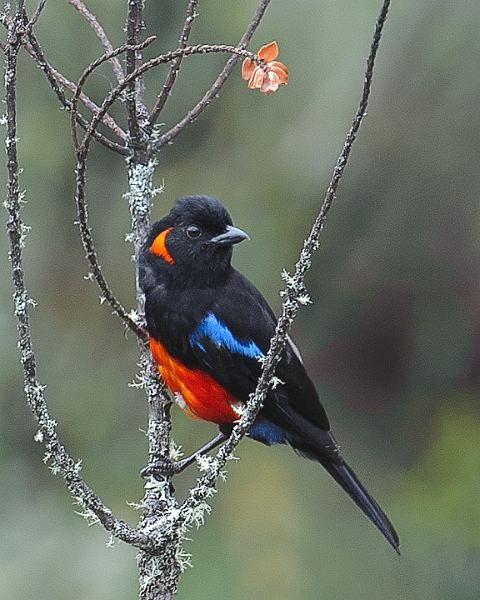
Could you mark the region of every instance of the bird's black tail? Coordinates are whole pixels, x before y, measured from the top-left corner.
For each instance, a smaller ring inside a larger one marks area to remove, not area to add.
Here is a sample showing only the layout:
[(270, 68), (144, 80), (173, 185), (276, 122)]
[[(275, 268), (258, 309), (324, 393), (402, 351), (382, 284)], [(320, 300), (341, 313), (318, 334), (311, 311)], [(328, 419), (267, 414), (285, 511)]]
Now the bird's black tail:
[(334, 479), (379, 530), (399, 555), (399, 538), (393, 526), (388, 518), (378, 504), (367, 491), (357, 477), (353, 470), (345, 463), (339, 464), (327, 459), (318, 457), (317, 459)]

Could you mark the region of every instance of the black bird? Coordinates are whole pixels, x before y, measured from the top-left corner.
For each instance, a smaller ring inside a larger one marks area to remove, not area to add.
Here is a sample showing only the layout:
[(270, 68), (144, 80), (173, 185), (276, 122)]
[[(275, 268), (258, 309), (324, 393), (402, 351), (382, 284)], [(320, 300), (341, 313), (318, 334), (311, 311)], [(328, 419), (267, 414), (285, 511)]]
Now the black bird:
[[(188, 415), (218, 424), (221, 433), (200, 451), (206, 452), (228, 436), (250, 395), (255, 389), (261, 370), (261, 359), (267, 352), (277, 322), (273, 312), (257, 288), (231, 265), (233, 246), (248, 238), (247, 234), (234, 226), (229, 212), (219, 200), (203, 195), (179, 197), (168, 215), (154, 224), (138, 260), (139, 283), (145, 295), (145, 310), (151, 350), (160, 372), (181, 407)], [(288, 444), (300, 455), (320, 463), (381, 532), (398, 553), (399, 538), (388, 518), (341, 456), (337, 443), (331, 433), (329, 420), (294, 343), (289, 341), (275, 373), (281, 382), (267, 393), (263, 406), (248, 433), (249, 437), (267, 445)], [(187, 458), (178, 469), (193, 461)]]

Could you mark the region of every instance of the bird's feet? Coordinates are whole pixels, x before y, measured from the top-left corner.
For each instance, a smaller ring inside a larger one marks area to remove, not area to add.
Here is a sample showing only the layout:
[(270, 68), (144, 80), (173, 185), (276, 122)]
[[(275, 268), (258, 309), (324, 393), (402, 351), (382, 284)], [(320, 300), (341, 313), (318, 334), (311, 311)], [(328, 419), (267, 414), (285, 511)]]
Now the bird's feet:
[(192, 455), (179, 461), (173, 462), (169, 459), (156, 459), (149, 463), (146, 467), (141, 470), (140, 474), (145, 479), (152, 476), (156, 479), (163, 477), (176, 475), (192, 464), (196, 462), (198, 456), (202, 456), (220, 444), (228, 437), (226, 433), (220, 432), (218, 435)]
[(140, 471), (141, 477), (145, 479), (152, 476), (156, 479), (162, 477), (175, 475), (183, 471), (192, 462), (188, 459), (180, 461), (174, 462), (168, 459), (159, 460), (157, 459), (149, 464)]

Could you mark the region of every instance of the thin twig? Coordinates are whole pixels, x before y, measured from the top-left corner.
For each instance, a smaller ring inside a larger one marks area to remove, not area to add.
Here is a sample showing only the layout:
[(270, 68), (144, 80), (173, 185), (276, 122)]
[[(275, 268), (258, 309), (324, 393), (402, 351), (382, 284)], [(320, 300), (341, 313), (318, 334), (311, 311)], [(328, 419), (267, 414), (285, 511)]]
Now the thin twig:
[[(131, 47), (128, 45), (124, 45), (120, 47), (104, 54), (91, 63), (84, 71), (74, 90), (74, 94), (70, 103), (71, 121), (71, 130), (75, 148), (78, 149), (79, 145), (76, 129), (77, 119), (77, 104), (80, 97), (81, 99), (82, 90), (88, 77), (92, 74), (94, 70), (104, 63), (121, 54), (130, 51)], [(152, 36), (139, 45), (142, 48), (150, 44), (155, 40), (155, 36)], [(115, 89), (119, 87), (122, 91), (127, 87), (128, 83), (124, 78)], [(97, 107), (96, 114), (100, 113), (101, 109)], [(100, 121), (96, 120), (97, 124), (94, 130), (95, 131)], [(104, 111), (101, 121), (107, 113)]]
[[(88, 148), (92, 137), (102, 119), (113, 104), (130, 84), (133, 81), (149, 70), (160, 65), (171, 61), (181, 56), (188, 56), (197, 54), (218, 53), (229, 53), (248, 58), (261, 65), (265, 63), (255, 54), (244, 49), (229, 45), (222, 45), (201, 44), (194, 46), (188, 46), (183, 49), (179, 49), (164, 54), (149, 60), (141, 65), (133, 72), (126, 77), (124, 81), (119, 84), (108, 93), (99, 110), (93, 117), (82, 141), (78, 146), (77, 153), (79, 157), (83, 156), (88, 152)], [(149, 155), (154, 155), (154, 148), (158, 149), (156, 144), (152, 144), (152, 146), (149, 150)], [(103, 55), (102, 59), (106, 59), (109, 55)]]
[(40, 1), (35, 10), (33, 14), (26, 27), (26, 32), (29, 33), (37, 21), (46, 3), (46, 0), (40, 0)]
[(360, 126), (366, 113), (372, 82), (375, 61), (384, 25), (387, 17), (390, 0), (384, 0), (376, 24), (372, 44), (368, 58), (361, 98), (357, 112), (347, 135), (341, 152), (338, 158), (320, 210), (309, 235), (305, 242), (293, 275), (284, 272), (286, 287), (283, 294), (286, 298), (282, 306), (282, 314), (278, 321), (255, 392), (250, 398), (239, 422), (234, 428), (230, 437), (220, 449), (214, 459), (210, 461), (209, 467), (180, 508), (178, 520), (181, 526), (187, 528), (191, 525), (191, 516), (197, 508), (202, 506), (208, 498), (226, 462), (255, 419), (263, 403), (288, 338), (289, 333), (300, 306), (309, 302), (304, 282), (305, 275), (311, 266), (313, 253), (319, 246), (319, 240), (324, 223), (332, 204)]
[[(127, 134), (116, 122), (110, 115), (106, 114), (103, 119), (103, 123), (108, 126), (116, 136), (123, 140), (127, 140)], [(59, 83), (75, 94), (77, 93), (77, 88), (76, 84), (72, 82), (51, 66), (51, 72), (57, 79)], [(82, 91), (80, 94), (79, 98), (84, 105), (94, 114), (99, 111), (99, 106), (94, 102)], [(113, 145), (115, 151), (126, 155), (128, 152), (126, 148), (102, 136), (104, 145), (108, 145), (105, 142)], [(77, 110), (77, 121), (85, 130), (88, 125), (88, 122)], [(68, 110), (71, 111), (71, 102), (70, 100)], [(96, 132), (101, 136), (98, 131)]]
[(92, 271), (92, 275), (102, 292), (102, 298), (110, 304), (114, 311), (123, 321), (126, 327), (133, 331), (141, 340), (146, 341), (148, 338), (146, 331), (136, 322), (119, 301), (109, 286), (104, 276), (94, 244), (91, 229), (89, 222), (87, 204), (85, 195), (86, 177), (86, 155), (79, 159), (77, 167), (76, 186), (76, 193), (75, 197), (77, 208), (78, 221), (82, 243), (83, 244), (87, 259), (90, 264)]
[[(23, 44), (27, 51), (44, 73), (53, 90), (61, 104), (70, 112), (71, 108), (71, 103), (67, 98), (62, 88), (63, 85), (73, 92), (76, 90), (76, 86), (57, 71), (50, 65), (46, 59), (34, 34), (31, 30), (28, 35), (28, 43)], [(120, 154), (126, 155), (128, 150), (124, 147), (109, 140), (96, 130), (94, 134), (95, 139), (110, 149)], [(111, 128), (118, 137), (125, 139), (126, 135), (111, 117), (105, 114), (101, 122)], [(80, 126), (86, 130), (88, 127), (88, 122), (81, 114), (77, 112), (77, 119)], [(98, 112), (98, 107), (91, 101), (89, 101), (89, 108), (94, 109), (93, 112)]]
[[(28, 53), (35, 61), (45, 74), (53, 90), (64, 107), (70, 111), (70, 103), (63, 92), (62, 85), (73, 91), (75, 90), (75, 85), (57, 71), (47, 62), (38, 42), (32, 30), (34, 24), (38, 18), (45, 4), (45, 1), (39, 4), (33, 17), (28, 22), (28, 16), (24, 7), (23, 10), (23, 17), (25, 25), (22, 37), (22, 44)], [(95, 138), (105, 146), (114, 151), (121, 154), (126, 154), (126, 149), (105, 137), (100, 132), (96, 131)], [(109, 115), (105, 115), (103, 121), (116, 135), (122, 139), (126, 139), (126, 135), (116, 123)], [(94, 112), (99, 109), (86, 95), (82, 94), (81, 99), (89, 109)], [(78, 123), (85, 129), (89, 123), (78, 113)]]
[[(98, 21), (96, 17), (92, 14), (81, 0), (68, 0), (69, 4), (71, 4), (84, 18), (93, 30), (101, 42), (107, 53), (111, 53), (114, 49), (107, 36), (105, 31)], [(115, 55), (110, 59), (113, 70), (118, 82), (123, 81), (125, 75), (120, 61)]]
[[(89, 75), (100, 65), (115, 56), (131, 50), (130, 46), (125, 45), (105, 54), (90, 64), (83, 73), (77, 85), (71, 104), (71, 122), (72, 136), (77, 153), (78, 162), (77, 167), (76, 190), (75, 196), (82, 243), (86, 253), (86, 257), (92, 267), (92, 275), (102, 291), (103, 298), (111, 305), (115, 313), (123, 319), (125, 325), (129, 328), (144, 342), (148, 339), (146, 332), (126, 311), (109, 286), (103, 274), (94, 243), (88, 217), (88, 211), (85, 193), (86, 179), (86, 161), (90, 141), (102, 117), (96, 118), (102, 111), (103, 106), (93, 118), (80, 145), (76, 133), (76, 105), (83, 86)], [(129, 85), (128, 76), (114, 89), (120, 89), (115, 98)], [(156, 38), (152, 37), (144, 41), (140, 46), (145, 47)], [(104, 115), (109, 107), (103, 110)]]
[[(156, 122), (168, 98), (177, 77), (183, 57), (181, 56), (172, 62), (169, 73), (166, 79), (161, 92), (158, 96), (150, 115), (150, 126), (152, 127)], [(186, 48), (191, 31), (198, 3), (198, 0), (190, 0), (187, 10), (185, 19), (181, 35), (179, 41), (178, 49)]]
[[(152, 152), (156, 153), (164, 146), (170, 142), (186, 128), (189, 124), (193, 122), (218, 94), (231, 74), (239, 59), (239, 56), (235, 55), (228, 60), (223, 69), (215, 81), (199, 102), (173, 127), (152, 144)], [(261, 0), (256, 10), (254, 15), (245, 32), (239, 41), (238, 48), (244, 48), (248, 44), (259, 25), (264, 14), (271, 0)]]

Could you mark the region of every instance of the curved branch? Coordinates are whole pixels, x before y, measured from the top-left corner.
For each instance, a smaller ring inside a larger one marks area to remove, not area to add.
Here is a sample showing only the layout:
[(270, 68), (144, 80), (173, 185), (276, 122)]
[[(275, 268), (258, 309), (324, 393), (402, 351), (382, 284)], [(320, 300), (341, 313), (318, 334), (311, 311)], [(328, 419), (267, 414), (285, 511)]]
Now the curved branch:
[(85, 191), (86, 179), (85, 175), (86, 169), (86, 156), (79, 160), (77, 168), (76, 187), (76, 195), (75, 195), (81, 238), (86, 253), (86, 257), (92, 268), (92, 274), (94, 278), (101, 290), (104, 298), (111, 306), (116, 314), (122, 319), (126, 327), (133, 331), (141, 340), (146, 341), (148, 338), (146, 331), (129, 315), (110, 288), (103, 274), (93, 241), (91, 229), (89, 224), (87, 204), (85, 196)]
[[(76, 86), (57, 71), (48, 63), (33, 32), (31, 30), (28, 34), (28, 41), (24, 45), (27, 52), (35, 61), (44, 73), (53, 90), (61, 104), (65, 107), (67, 111), (71, 112), (71, 103), (66, 97), (62, 87), (63, 86), (67, 87), (70, 91), (75, 92)], [(126, 155), (128, 153), (126, 148), (109, 140), (97, 131), (96, 131), (93, 136), (106, 147), (120, 154)], [(126, 139), (126, 135), (111, 117), (104, 115), (103, 122), (121, 139)], [(88, 127), (88, 122), (78, 111), (76, 114), (77, 122), (85, 131)], [(94, 112), (98, 111), (98, 107), (90, 100), (86, 96), (82, 96), (82, 100), (85, 101), (86, 106)]]
[[(47, 62), (38, 42), (33, 32), (33, 26), (38, 19), (45, 5), (46, 0), (41, 0), (29, 22), (24, 5), (21, 8), (20, 13), (24, 22), (24, 27), (21, 33), (21, 43), (27, 52), (42, 70), (61, 104), (65, 107), (67, 111), (70, 111), (70, 102), (66, 97), (61, 86), (65, 86), (73, 92), (75, 88), (74, 84), (58, 72)], [(128, 154), (126, 148), (110, 140), (97, 131), (94, 134), (96, 140), (106, 147), (117, 153), (125, 155)], [(120, 139), (126, 139), (126, 135), (109, 115), (105, 115), (103, 121)], [(95, 112), (99, 108), (88, 97), (82, 94), (81, 99), (89, 109)], [(8, 10), (0, 15), (0, 22), (8, 29), (9, 11)], [(77, 120), (80, 126), (86, 130), (88, 123), (86, 119), (81, 115), (77, 113)], [(0, 41), (0, 49), (5, 50), (5, 44)]]
[[(211, 87), (193, 109), (188, 112), (186, 116), (173, 127), (152, 144), (152, 152), (156, 153), (164, 146), (170, 142), (201, 114), (201, 113), (217, 95), (231, 74), (239, 59), (239, 56), (232, 56), (227, 62), (219, 75)], [(243, 48), (248, 44), (259, 25), (264, 14), (271, 0), (261, 0), (250, 23), (239, 42), (238, 47)]]
[[(101, 65), (115, 57), (132, 49), (132, 47), (127, 44), (104, 54), (91, 63), (84, 71), (76, 86), (70, 105), (72, 138), (73, 138), (75, 148), (77, 151), (79, 147), (78, 138), (76, 132), (76, 125), (78, 118), (77, 105), (78, 101), (81, 96), (83, 87), (88, 77)], [(133, 48), (144, 48), (155, 40), (155, 36), (151, 36), (138, 46)], [(123, 91), (128, 84), (127, 80), (123, 79), (115, 89), (119, 88)], [(101, 119), (97, 121), (96, 125), (93, 131), (94, 134), (100, 122), (107, 115), (105, 110)], [(97, 109), (97, 115), (101, 109)], [(115, 99), (119, 96), (117, 95)]]
[[(103, 274), (93, 241), (91, 228), (89, 222), (87, 205), (85, 193), (86, 179), (86, 160), (88, 153), (89, 143), (108, 108), (104, 108), (105, 101), (100, 109), (94, 116), (80, 145), (76, 133), (76, 127), (77, 117), (76, 106), (84, 84), (90, 74), (99, 66), (113, 57), (125, 52), (130, 48), (127, 44), (103, 55), (89, 65), (78, 82), (71, 104), (71, 128), (78, 159), (75, 196), (82, 243), (86, 253), (86, 257), (92, 268), (92, 275), (103, 293), (103, 297), (112, 307), (114, 311), (123, 321), (126, 326), (130, 329), (144, 342), (148, 339), (147, 333), (126, 311), (109, 286)], [(128, 84), (128, 77), (116, 87), (123, 91)], [(152, 42), (156, 38), (152, 37), (144, 41), (140, 47), (144, 47)], [(103, 108), (103, 114), (97, 119)], [(121, 91), (113, 98), (116, 99)]]
[[(141, 65), (113, 89), (108, 93), (99, 110), (93, 117), (82, 141), (77, 148), (77, 156), (82, 157), (87, 155), (90, 142), (95, 133), (96, 129), (109, 109), (120, 96), (125, 89), (136, 79), (141, 76), (149, 70), (162, 64), (170, 62), (182, 56), (188, 56), (197, 54), (218, 53), (229, 53), (250, 59), (259, 65), (263, 65), (265, 61), (259, 59), (257, 55), (247, 50), (230, 45), (222, 45), (201, 44), (194, 46), (190, 46), (163, 54), (146, 62)], [(99, 61), (103, 62), (109, 58), (108, 54), (103, 56), (92, 64), (84, 74), (88, 75), (92, 70), (98, 66)], [(153, 155), (159, 148), (158, 144), (152, 144), (149, 150), (149, 156)], [(80, 81), (77, 87), (81, 88)], [(84, 76), (82, 76), (81, 81), (84, 81)], [(149, 42), (150, 38), (143, 43)], [(71, 122), (74, 124), (73, 117)], [(125, 46), (120, 49), (124, 50)]]

